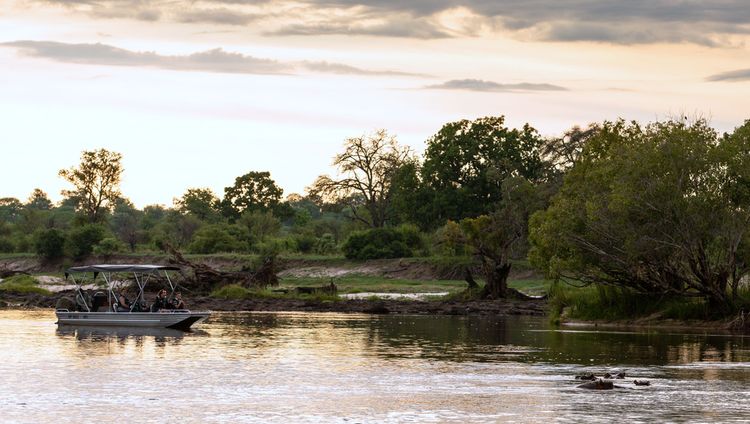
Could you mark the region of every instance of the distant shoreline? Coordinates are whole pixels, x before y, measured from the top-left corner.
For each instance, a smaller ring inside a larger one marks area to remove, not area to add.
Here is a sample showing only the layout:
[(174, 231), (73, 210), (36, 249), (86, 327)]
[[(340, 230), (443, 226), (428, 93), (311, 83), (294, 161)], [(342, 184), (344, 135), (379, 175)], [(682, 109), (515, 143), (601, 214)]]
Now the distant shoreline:
[[(383, 299), (345, 299), (333, 301), (329, 300), (282, 298), (267, 298), (232, 300), (219, 299), (207, 296), (194, 296), (187, 299), (189, 308), (195, 310), (230, 311), (258, 311), (279, 312), (286, 311), (360, 313), (375, 314), (413, 314), (509, 316), (514, 315), (547, 316), (547, 301), (542, 299), (528, 300), (503, 299), (499, 300), (471, 300), (467, 301), (451, 300), (446, 301), (438, 300), (430, 301)], [(26, 294), (0, 293), (0, 309), (52, 309), (59, 298), (72, 296), (72, 292), (63, 292), (48, 296), (32, 293)]]

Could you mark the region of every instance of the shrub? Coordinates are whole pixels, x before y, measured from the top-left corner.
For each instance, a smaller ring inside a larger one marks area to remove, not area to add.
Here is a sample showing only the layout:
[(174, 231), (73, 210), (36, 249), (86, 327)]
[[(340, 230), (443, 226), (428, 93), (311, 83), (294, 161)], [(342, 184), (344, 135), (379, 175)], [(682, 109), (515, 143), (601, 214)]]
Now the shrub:
[(63, 232), (54, 228), (37, 231), (34, 236), (34, 243), (35, 253), (39, 256), (47, 260), (52, 260), (60, 258), (64, 256), (64, 251), (66, 239)]
[(297, 248), (299, 252), (304, 253), (311, 253), (316, 246), (317, 240), (313, 235), (306, 234), (296, 235), (295, 239), (297, 244)]
[(211, 294), (211, 297), (222, 299), (237, 300), (245, 299), (251, 297), (251, 291), (243, 286), (236, 284), (231, 284), (213, 291)]
[(198, 230), (193, 237), (193, 241), (189, 245), (188, 249), (191, 253), (208, 254), (215, 253), (232, 252), (244, 250), (243, 245), (234, 235), (230, 233), (228, 226), (222, 224), (206, 225)]
[(5, 237), (0, 237), (0, 253), (10, 253), (14, 252), (15, 248), (15, 246), (13, 243), (9, 238)]
[(421, 239), (418, 230), (415, 235), (411, 227), (401, 227), (397, 228), (379, 228), (362, 231), (356, 231), (351, 233), (342, 247), (343, 252), (347, 258), (360, 260), (371, 259), (409, 257), (413, 256), (413, 250), (422, 247)]
[(107, 237), (103, 239), (94, 247), (93, 252), (94, 254), (104, 256), (110, 256), (114, 254), (122, 251), (124, 247), (120, 241), (113, 237)]
[(82, 259), (88, 256), (92, 253), (94, 248), (99, 242), (105, 238), (106, 232), (105, 228), (103, 226), (96, 224), (87, 224), (76, 228), (71, 231), (68, 240), (72, 256), (76, 259)]
[(324, 233), (321, 237), (317, 239), (315, 246), (315, 253), (320, 254), (331, 254), (336, 252), (337, 248), (337, 244), (334, 235), (330, 233)]

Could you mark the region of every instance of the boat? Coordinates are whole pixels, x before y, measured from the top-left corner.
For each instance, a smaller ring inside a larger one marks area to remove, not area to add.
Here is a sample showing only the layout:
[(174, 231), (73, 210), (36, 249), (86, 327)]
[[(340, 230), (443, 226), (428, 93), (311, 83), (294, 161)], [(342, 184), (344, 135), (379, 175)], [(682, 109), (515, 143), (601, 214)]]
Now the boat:
[[(166, 281), (174, 294), (177, 288), (170, 279), (169, 271), (180, 271), (179, 267), (158, 265), (118, 265), (103, 264), (95, 265), (72, 267), (65, 272), (66, 279), (71, 277), (75, 285), (75, 300), (71, 302), (76, 306), (59, 307), (55, 310), (58, 325), (99, 326), (165, 328), (187, 331), (193, 325), (205, 320), (210, 316), (210, 311), (193, 311), (186, 309), (171, 309), (147, 310), (144, 292), (146, 285), (152, 280), (163, 277)], [(122, 289), (126, 282), (117, 279), (117, 275), (132, 274), (138, 289), (137, 297), (130, 304), (129, 308), (123, 309), (118, 300), (117, 291)], [(106, 286), (106, 294), (100, 291), (90, 296), (81, 289), (82, 283), (88, 274), (93, 274), (94, 281), (101, 275)]]

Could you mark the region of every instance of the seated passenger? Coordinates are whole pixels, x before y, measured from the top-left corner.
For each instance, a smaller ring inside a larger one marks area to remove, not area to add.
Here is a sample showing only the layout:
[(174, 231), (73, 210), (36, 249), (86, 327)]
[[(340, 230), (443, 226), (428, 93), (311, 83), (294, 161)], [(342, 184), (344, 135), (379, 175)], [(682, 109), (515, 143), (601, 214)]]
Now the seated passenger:
[(187, 307), (183, 299), (182, 300), (181, 292), (177, 291), (173, 300), (172, 299), (172, 304), (174, 309), (187, 309)]
[(118, 301), (116, 306), (117, 312), (129, 312), (131, 308), (131, 305), (129, 301), (122, 292), (118, 297)]
[(167, 299), (167, 293), (165, 289), (159, 291), (155, 300), (151, 307), (151, 312), (157, 312), (163, 309), (171, 309), (171, 305)]

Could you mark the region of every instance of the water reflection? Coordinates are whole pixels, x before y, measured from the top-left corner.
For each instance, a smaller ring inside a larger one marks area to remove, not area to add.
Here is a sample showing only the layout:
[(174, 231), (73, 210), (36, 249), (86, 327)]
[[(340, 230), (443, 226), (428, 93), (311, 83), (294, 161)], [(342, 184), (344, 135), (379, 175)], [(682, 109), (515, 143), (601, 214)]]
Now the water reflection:
[[(385, 316), (291, 313), (218, 313), (191, 333), (160, 329), (55, 326), (53, 312), (1, 311), (0, 316), (0, 343), (14, 348), (0, 350), (0, 398), (5, 422), (78, 422), (83, 415), (93, 422), (112, 420), (112, 410), (138, 410), (138, 422), (500, 422), (504, 421), (535, 422), (544, 420), (602, 422), (615, 420), (646, 421), (725, 421), (748, 416), (750, 408), (744, 400), (750, 389), (750, 355), (746, 338), (692, 334), (582, 330), (573, 331), (550, 328), (544, 319), (437, 316)], [(582, 393), (572, 376), (582, 372), (600, 372), (625, 369), (630, 376), (615, 393)], [(652, 387), (634, 387), (632, 377), (652, 380)]]

